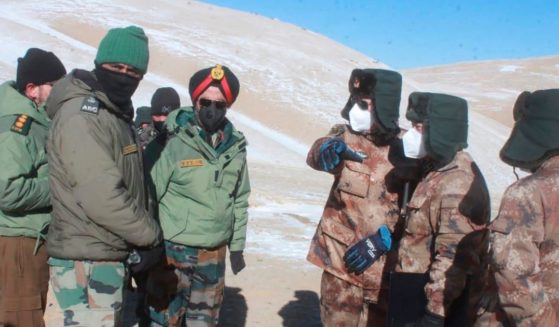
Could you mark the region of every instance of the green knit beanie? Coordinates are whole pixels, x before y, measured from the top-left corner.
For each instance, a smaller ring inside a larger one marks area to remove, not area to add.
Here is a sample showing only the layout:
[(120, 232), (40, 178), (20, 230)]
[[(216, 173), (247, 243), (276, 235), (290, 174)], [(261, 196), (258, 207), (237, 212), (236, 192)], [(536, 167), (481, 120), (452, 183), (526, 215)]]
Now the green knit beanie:
[(148, 39), (142, 28), (135, 26), (129, 26), (124, 28), (116, 28), (110, 29), (104, 38), (100, 42), (95, 60), (96, 65), (100, 65), (106, 63), (120, 63), (132, 66), (144, 74), (146, 73), (149, 59)]

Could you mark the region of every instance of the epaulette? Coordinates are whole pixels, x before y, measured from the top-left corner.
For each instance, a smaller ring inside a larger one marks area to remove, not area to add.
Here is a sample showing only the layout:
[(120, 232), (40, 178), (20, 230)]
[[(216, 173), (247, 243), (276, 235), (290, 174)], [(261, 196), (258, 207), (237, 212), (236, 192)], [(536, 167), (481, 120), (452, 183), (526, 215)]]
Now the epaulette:
[(343, 124), (335, 124), (330, 130), (328, 134), (330, 136), (341, 136), (346, 130), (346, 126)]
[(80, 111), (92, 114), (98, 114), (100, 105), (98, 99), (94, 96), (92, 95), (88, 95), (84, 100), (81, 106)]
[(31, 126), (33, 119), (27, 115), (21, 114), (22, 115), (18, 115), (11, 127), (11, 131), (24, 135), (27, 135)]

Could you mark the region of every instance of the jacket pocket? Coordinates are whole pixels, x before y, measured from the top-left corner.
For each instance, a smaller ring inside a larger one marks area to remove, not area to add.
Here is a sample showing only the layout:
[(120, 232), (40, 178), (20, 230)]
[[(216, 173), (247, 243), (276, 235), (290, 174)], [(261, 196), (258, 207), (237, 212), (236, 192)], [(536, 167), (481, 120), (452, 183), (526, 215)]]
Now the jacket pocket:
[(164, 239), (171, 241), (176, 237), (183, 233), (186, 229), (188, 222), (189, 215), (189, 211), (186, 209), (184, 214), (176, 220), (175, 217), (168, 217), (161, 219), (161, 226), (164, 232)]
[(346, 246), (346, 247), (353, 243), (355, 238), (355, 234), (352, 230), (345, 226), (333, 220), (329, 219), (327, 220), (323, 220), (321, 224), (322, 232), (331, 238)]
[(365, 171), (359, 170), (356, 165), (345, 164), (347, 165), (343, 168), (341, 173), (340, 178), (338, 185), (338, 189), (343, 192), (356, 196), (363, 198), (367, 197), (369, 191), (370, 181), (370, 174)]

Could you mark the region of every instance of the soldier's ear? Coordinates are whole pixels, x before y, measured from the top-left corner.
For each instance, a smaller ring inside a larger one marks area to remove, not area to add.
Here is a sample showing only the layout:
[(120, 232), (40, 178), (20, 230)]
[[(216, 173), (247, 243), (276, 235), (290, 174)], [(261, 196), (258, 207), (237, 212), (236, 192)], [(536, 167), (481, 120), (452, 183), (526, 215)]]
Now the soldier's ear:
[(39, 95), (39, 85), (36, 85), (32, 83), (28, 83), (25, 87), (24, 91), (24, 95), (28, 98), (35, 102), (38, 99)]

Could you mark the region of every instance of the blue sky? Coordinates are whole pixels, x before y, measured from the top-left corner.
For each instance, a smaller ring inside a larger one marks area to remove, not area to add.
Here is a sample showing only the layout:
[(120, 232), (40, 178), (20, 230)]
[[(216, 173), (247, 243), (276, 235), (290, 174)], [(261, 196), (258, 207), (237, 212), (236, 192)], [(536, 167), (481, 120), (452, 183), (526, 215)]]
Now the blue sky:
[(389, 1), (385, 0), (315, 0), (211, 0), (203, 2), (258, 14), (294, 24), (321, 34), (398, 69), (438, 65), (475, 60), (521, 58), (554, 55), (559, 55), (559, 0), (533, 0), (529, 1), (515, 0), (466, 0), (462, 1), (410, 0)]

